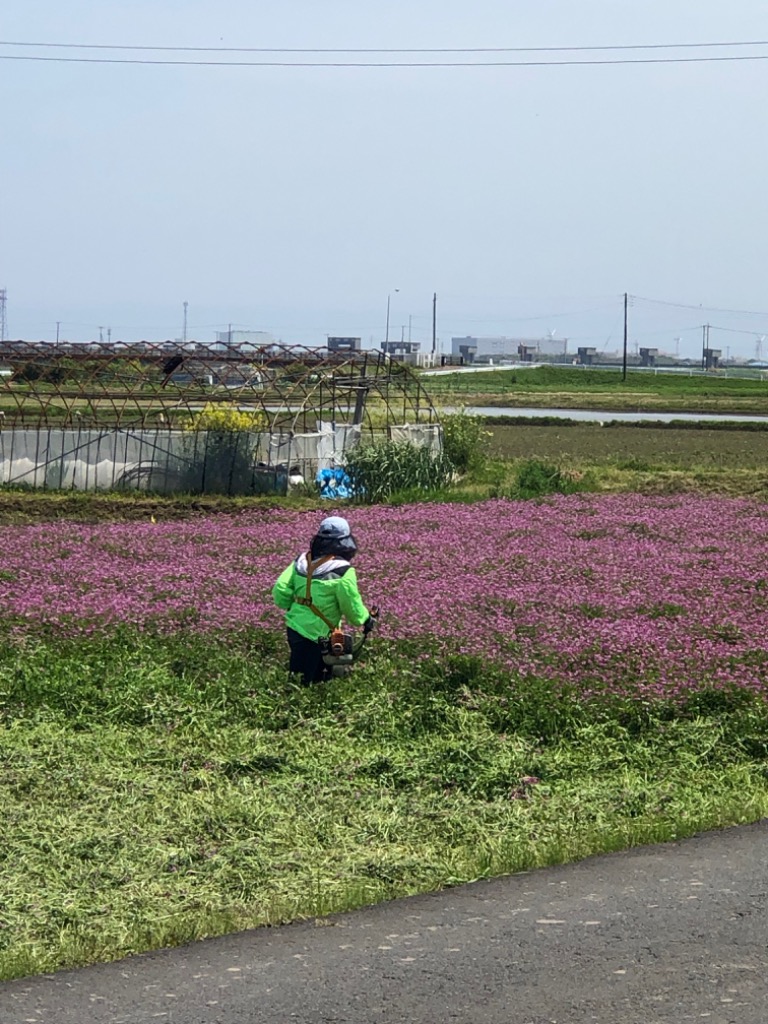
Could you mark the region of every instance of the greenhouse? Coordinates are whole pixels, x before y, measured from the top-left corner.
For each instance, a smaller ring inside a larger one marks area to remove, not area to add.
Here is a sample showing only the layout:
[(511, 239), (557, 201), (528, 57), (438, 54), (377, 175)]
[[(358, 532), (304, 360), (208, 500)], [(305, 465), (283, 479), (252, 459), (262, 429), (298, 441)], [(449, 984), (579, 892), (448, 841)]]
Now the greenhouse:
[(345, 453), (364, 442), (383, 439), (411, 441), (439, 452), (442, 441), (437, 414), (416, 373), (377, 351), (330, 352), (326, 349), (281, 345), (162, 343), (63, 344), (11, 342), (0, 347), (0, 484), (36, 488), (90, 490), (142, 489), (162, 493), (284, 494), (293, 486), (314, 486), (319, 477), (332, 482), (343, 470)]

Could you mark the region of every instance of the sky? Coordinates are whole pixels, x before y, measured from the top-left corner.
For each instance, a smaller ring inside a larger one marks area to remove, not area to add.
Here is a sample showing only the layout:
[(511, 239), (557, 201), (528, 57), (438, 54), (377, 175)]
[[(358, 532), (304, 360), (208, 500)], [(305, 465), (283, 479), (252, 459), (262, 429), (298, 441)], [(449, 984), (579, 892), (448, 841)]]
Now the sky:
[[(188, 302), (188, 337), (209, 340), (229, 326), (269, 331), (286, 342), (323, 345), (327, 335), (360, 335), (367, 347), (383, 340), (390, 307), (390, 339), (408, 336), (431, 346), (432, 297), (438, 294), (438, 336), (445, 351), (455, 335), (555, 336), (605, 350), (621, 345), (623, 293), (630, 292), (630, 342), (693, 355), (701, 352), (702, 324), (711, 323), (711, 345), (752, 357), (768, 327), (765, 256), (768, 60), (597, 66), (459, 67), (242, 67), (83, 63), (0, 59), (0, 288), (7, 289), (7, 338), (55, 338), (87, 340), (109, 330), (113, 341), (181, 337), (184, 302)], [(6, 0), (0, 11), (0, 58), (42, 56), (220, 60), (513, 60), (768, 54), (768, 46), (739, 49), (426, 55), (205, 53), (20, 47), (9, 42), (107, 44), (126, 47), (405, 48), (569, 47), (768, 40), (768, 7), (763, 0), (579, 0), (388, 0), (374, 5), (352, 0), (40, 0)]]

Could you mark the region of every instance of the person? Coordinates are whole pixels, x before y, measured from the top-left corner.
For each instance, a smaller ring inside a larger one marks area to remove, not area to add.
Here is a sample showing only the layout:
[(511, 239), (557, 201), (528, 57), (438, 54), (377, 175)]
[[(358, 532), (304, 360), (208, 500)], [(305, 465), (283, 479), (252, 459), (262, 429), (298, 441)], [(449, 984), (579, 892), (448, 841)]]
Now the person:
[(351, 626), (362, 626), (367, 634), (373, 627), (375, 620), (364, 604), (359, 592), (356, 572), (351, 563), (358, 550), (347, 520), (340, 516), (332, 516), (323, 520), (306, 553), (300, 555), (281, 574), (273, 587), (272, 594), (275, 604), (286, 612), (287, 635), (290, 651), (289, 672), (301, 675), (305, 685), (331, 678), (332, 668), (324, 663), (321, 642), (345, 619)]

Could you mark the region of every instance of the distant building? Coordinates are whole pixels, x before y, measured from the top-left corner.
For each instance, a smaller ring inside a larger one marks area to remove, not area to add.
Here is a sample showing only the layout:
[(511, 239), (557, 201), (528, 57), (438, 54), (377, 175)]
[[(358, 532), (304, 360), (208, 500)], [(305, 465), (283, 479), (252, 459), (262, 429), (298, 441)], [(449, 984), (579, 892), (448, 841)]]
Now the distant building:
[(435, 365), (435, 358), (431, 351), (427, 352), (421, 352), (421, 342), (405, 341), (390, 341), (381, 343), (380, 349), (386, 355), (400, 362), (410, 365), (426, 368)]
[(415, 356), (419, 351), (422, 345), (418, 342), (394, 341), (386, 341), (381, 343), (381, 350), (386, 354), (400, 358), (404, 356)]
[(709, 348), (705, 348), (704, 351), (704, 363), (705, 369), (714, 369), (719, 367), (722, 354), (722, 350)]
[(418, 365), (419, 361), (420, 343), (416, 342), (397, 341), (394, 340), (381, 342), (380, 348), (383, 353), (396, 361), (413, 365)]
[(255, 347), (265, 346), (274, 343), (275, 339), (269, 332), (245, 330), (230, 330), (216, 332), (216, 343), (220, 345), (251, 345)]
[(327, 349), (332, 352), (360, 351), (362, 347), (362, 342), (360, 337), (331, 337), (329, 336), (327, 340)]
[(640, 359), (640, 365), (644, 367), (651, 367), (656, 366), (659, 353), (659, 348), (654, 348), (640, 347), (639, 351)]
[(477, 352), (476, 338), (467, 338), (463, 339), (457, 338), (453, 338), (451, 356), (460, 364), (474, 362)]
[(550, 336), (543, 338), (513, 338), (502, 336), (476, 337), (452, 337), (452, 356), (464, 358), (466, 362), (475, 361), (498, 361), (509, 360), (536, 361), (543, 357), (550, 359), (564, 359), (567, 355), (567, 339), (556, 339)]
[(582, 365), (591, 365), (596, 360), (597, 354), (597, 349), (594, 347), (579, 347), (577, 354), (577, 362)]

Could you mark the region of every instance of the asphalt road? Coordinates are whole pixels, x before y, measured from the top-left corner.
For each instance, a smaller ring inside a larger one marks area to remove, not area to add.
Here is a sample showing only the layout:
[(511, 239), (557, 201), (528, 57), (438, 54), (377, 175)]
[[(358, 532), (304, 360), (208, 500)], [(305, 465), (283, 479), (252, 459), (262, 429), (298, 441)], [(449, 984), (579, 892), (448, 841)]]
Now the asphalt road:
[(644, 1024), (696, 1021), (706, 1024), (766, 1024), (768, 1016), (768, 820), (753, 826), (704, 835), (661, 847), (647, 847), (571, 865), (474, 884), (430, 896), (412, 898), (321, 921), (254, 931), (124, 961), (0, 986), (1, 1024), (318, 1024), (440, 1024), (453, 1021), (462, 1024)]

